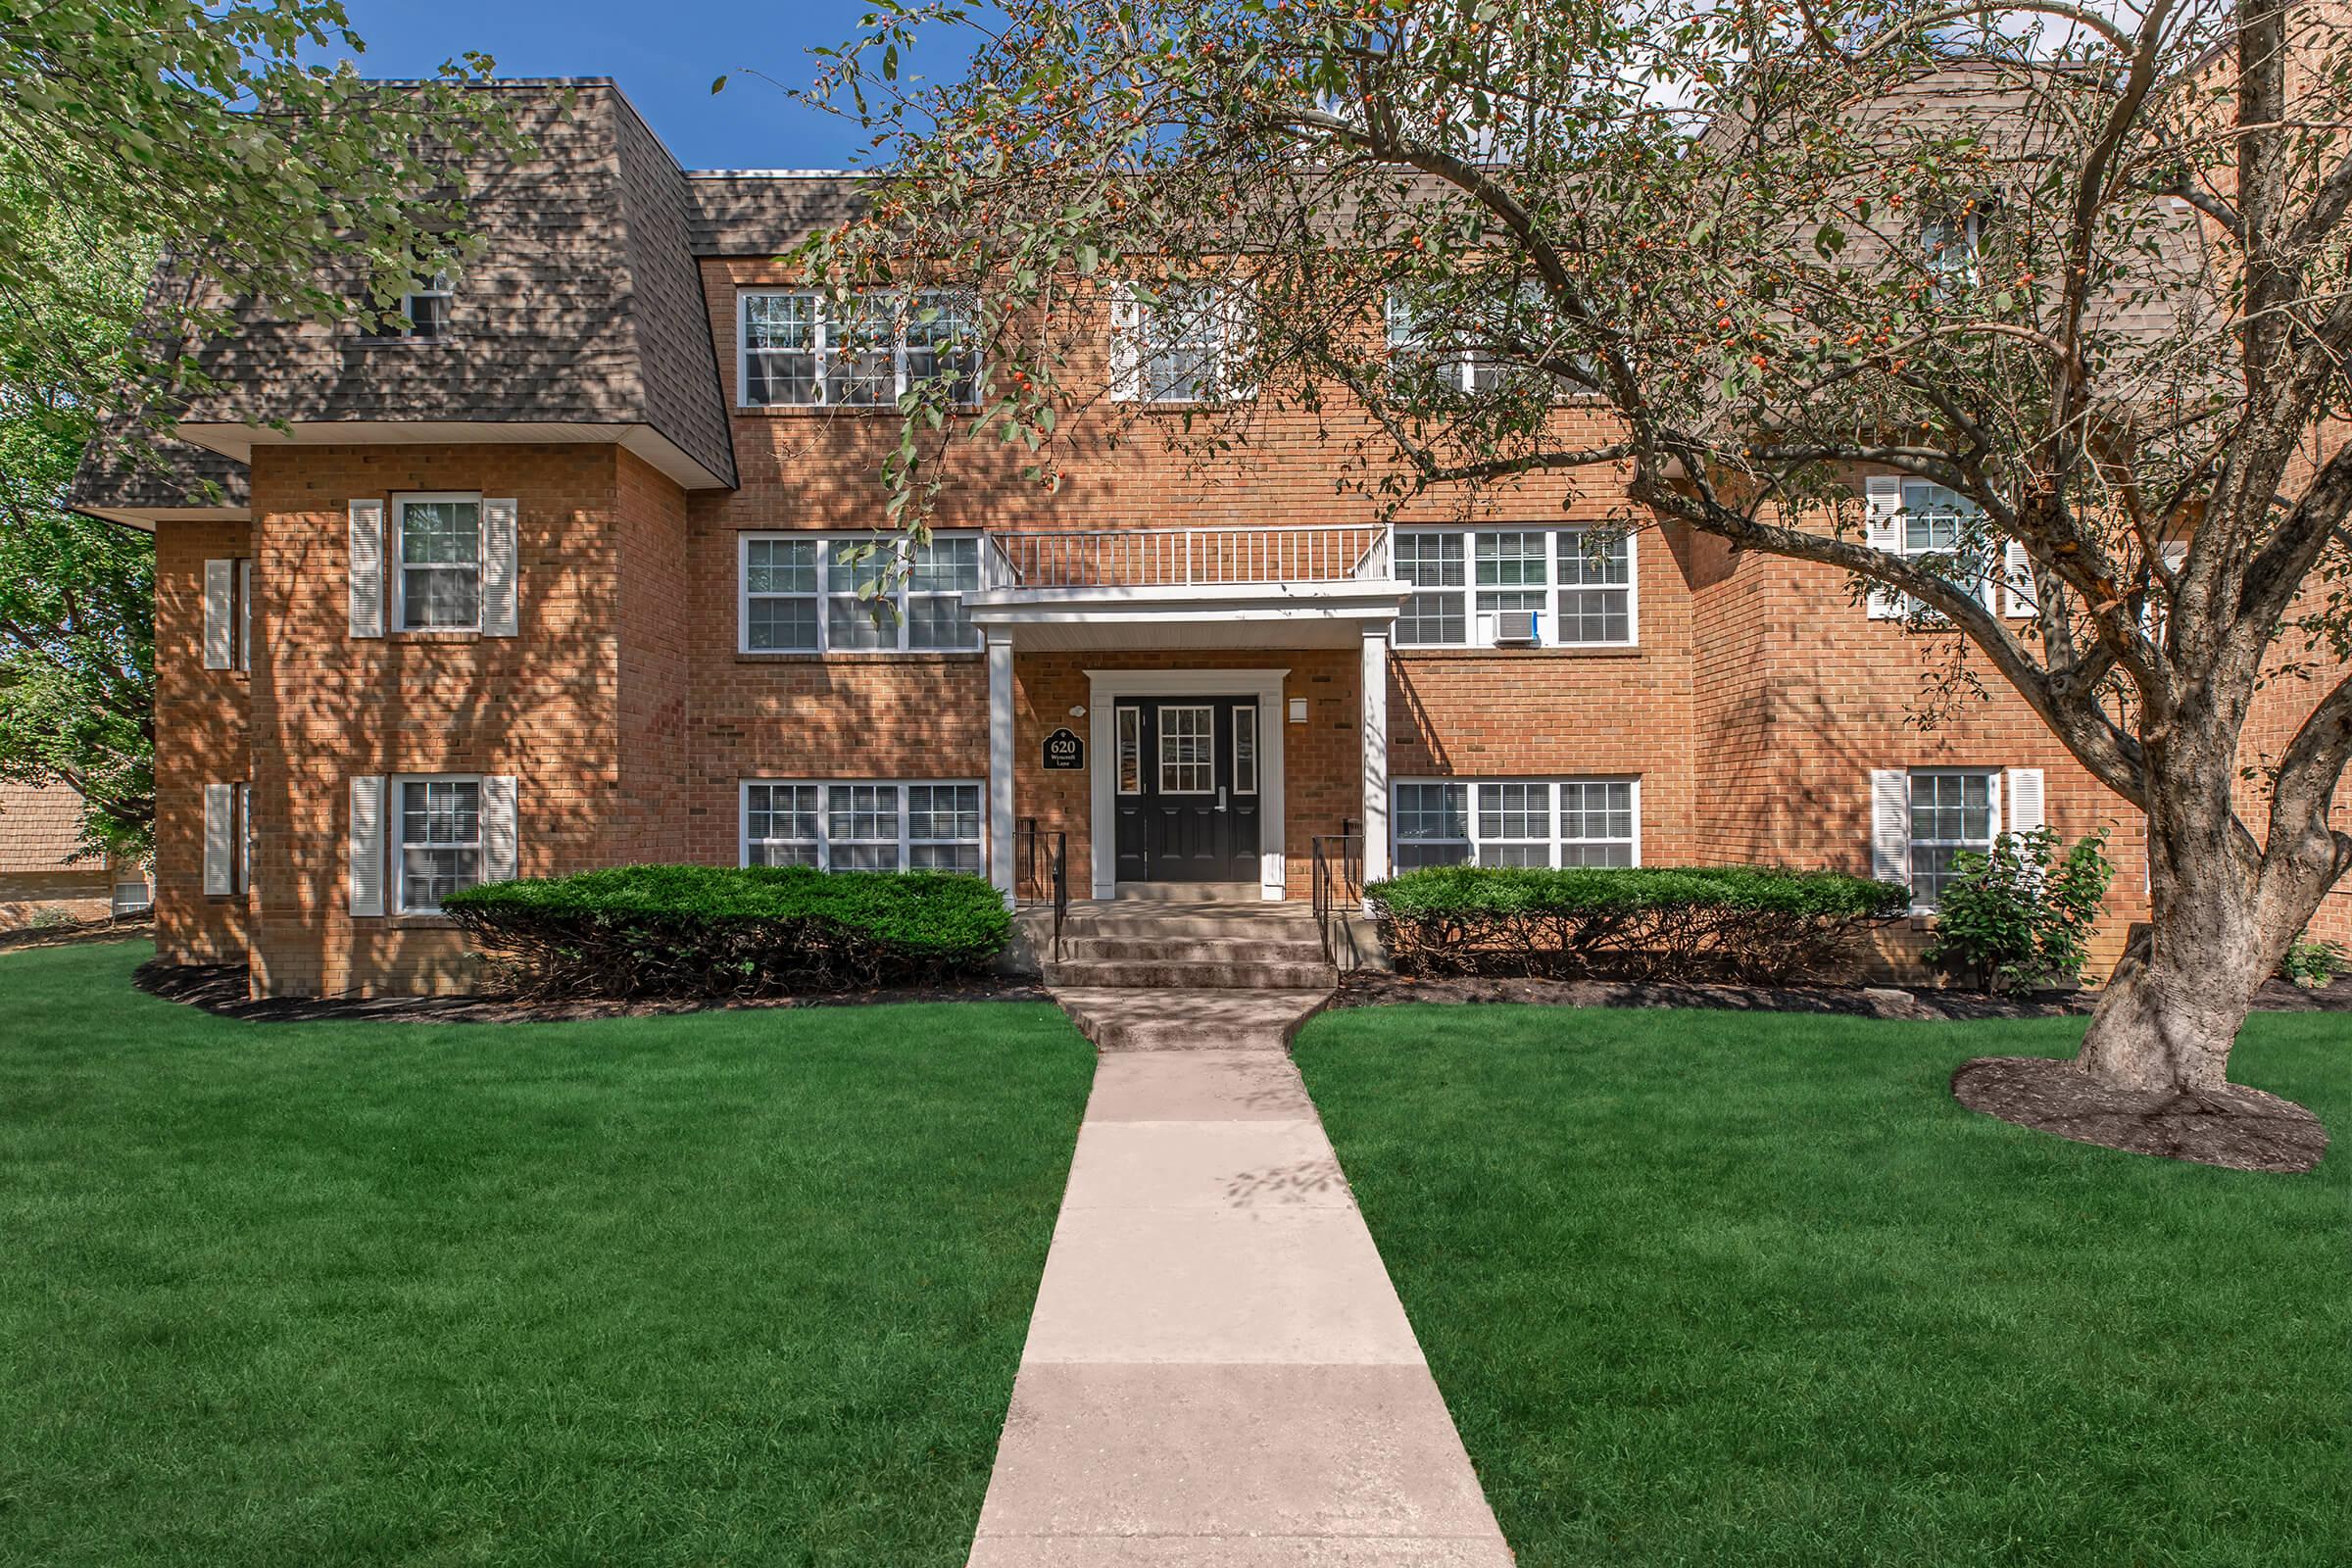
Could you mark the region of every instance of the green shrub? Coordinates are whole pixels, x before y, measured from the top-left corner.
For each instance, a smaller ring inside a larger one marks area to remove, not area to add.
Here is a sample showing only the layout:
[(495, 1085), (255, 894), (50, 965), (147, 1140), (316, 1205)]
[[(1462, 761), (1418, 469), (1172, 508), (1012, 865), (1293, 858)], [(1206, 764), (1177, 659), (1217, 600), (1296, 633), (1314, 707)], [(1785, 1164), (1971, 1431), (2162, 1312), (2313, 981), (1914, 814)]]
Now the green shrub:
[(2307, 931), (2290, 943), (2280, 964), (2280, 974), (2286, 979), (2310, 989), (2325, 989), (2345, 966), (2346, 953), (2340, 944), (2328, 940), (2311, 938)]
[(1924, 957), (1948, 971), (1974, 976), (1987, 993), (2027, 990), (2037, 984), (2078, 984), (2087, 954), (2087, 944), (2114, 871), (2104, 853), (2107, 829), (2085, 836), (2057, 860), (2058, 834), (2047, 827), (1998, 836), (1988, 854), (1959, 852), (1952, 863), (1959, 879), (1944, 885), (1936, 913), (1936, 935)]
[(1449, 866), (1413, 871), (1367, 887), (1364, 894), (1393, 959), (1402, 972), (1689, 980), (1731, 979), (1766, 982), (1848, 977), (1869, 926), (1900, 915), (1908, 906), (1908, 890), (1840, 873), (1742, 866), (1663, 868), (1523, 868)]
[(1003, 950), (1010, 921), (1001, 894), (977, 877), (951, 873), (823, 872), (804, 867), (728, 868), (691, 865), (636, 865), (558, 877), (485, 884), (452, 895), (443, 905), (515, 992), (533, 998), (758, 997), (938, 980), (982, 969)]

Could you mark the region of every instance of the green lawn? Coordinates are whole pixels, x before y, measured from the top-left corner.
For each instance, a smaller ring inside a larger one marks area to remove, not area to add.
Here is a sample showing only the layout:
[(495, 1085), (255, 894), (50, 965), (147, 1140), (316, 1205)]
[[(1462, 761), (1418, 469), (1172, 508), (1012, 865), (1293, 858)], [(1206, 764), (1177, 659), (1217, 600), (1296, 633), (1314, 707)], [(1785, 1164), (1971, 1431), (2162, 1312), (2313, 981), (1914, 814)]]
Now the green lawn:
[(0, 1562), (52, 1565), (625, 1564), (960, 1564), (978, 1513), (1092, 1072), (1092, 1051), (1051, 1005), (980, 1004), (749, 1011), (556, 1025), (237, 1024), (134, 993), (127, 978), (146, 949), (116, 945), (0, 956)]
[[(2067, 1143), (1961, 1111), (1944, 1092), (1952, 1068), (1974, 1054), (2071, 1053), (2082, 1023), (1933, 1025), (1707, 1012), (1420, 1005), (1338, 1012), (1311, 1023), (1297, 1048), (1301, 1066), (1499, 1519), (1523, 1564), (1999, 1564), (2285, 1568), (2352, 1563), (2352, 1150), (2339, 1150), (2309, 1177), (2233, 1174)], [(2341, 1015), (2259, 1016), (2236, 1054), (2233, 1077), (2305, 1102), (2352, 1138), (2352, 1034)]]

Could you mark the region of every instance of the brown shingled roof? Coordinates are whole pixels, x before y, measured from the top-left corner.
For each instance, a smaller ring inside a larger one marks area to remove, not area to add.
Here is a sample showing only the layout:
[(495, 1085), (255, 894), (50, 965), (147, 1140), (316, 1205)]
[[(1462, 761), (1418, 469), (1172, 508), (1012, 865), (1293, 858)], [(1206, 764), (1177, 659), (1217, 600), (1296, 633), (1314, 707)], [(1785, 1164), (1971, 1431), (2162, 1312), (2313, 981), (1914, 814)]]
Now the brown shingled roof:
[[(82, 855), (79, 834), (83, 803), (74, 791), (65, 787), (0, 783), (0, 873), (50, 872), (68, 868)], [(93, 868), (104, 863), (94, 857), (79, 862)]]

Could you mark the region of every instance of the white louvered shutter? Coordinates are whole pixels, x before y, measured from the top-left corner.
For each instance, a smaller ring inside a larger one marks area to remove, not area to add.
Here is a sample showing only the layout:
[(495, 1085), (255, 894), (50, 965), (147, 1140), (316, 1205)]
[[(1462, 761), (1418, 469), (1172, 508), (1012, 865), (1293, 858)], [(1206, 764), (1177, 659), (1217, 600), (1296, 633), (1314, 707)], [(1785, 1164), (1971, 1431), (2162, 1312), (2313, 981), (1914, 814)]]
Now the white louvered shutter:
[(204, 564), (204, 613), (202, 635), (203, 666), (208, 669), (227, 669), (232, 665), (235, 636), (234, 596), (237, 564), (233, 559), (207, 560)]
[(1253, 351), (1256, 315), (1256, 290), (1252, 284), (1243, 283), (1222, 287), (1218, 299), (1223, 355), (1219, 366), (1218, 390), (1221, 396), (1239, 399), (1253, 398), (1256, 389), (1249, 362)]
[(1133, 282), (1116, 282), (1110, 286), (1109, 396), (1112, 401), (1135, 401), (1141, 396), (1141, 359), (1142, 308)]
[(349, 503), (349, 528), (350, 635), (355, 638), (379, 638), (385, 635), (385, 548), (384, 531), (385, 504), (380, 500), (355, 500)]
[(1911, 880), (1909, 869), (1910, 779), (1906, 769), (1878, 769), (1871, 772), (1872, 849), (1872, 873), (1874, 880), (1908, 886)]
[(235, 785), (228, 783), (217, 783), (204, 786), (203, 859), (203, 887), (207, 896), (224, 896), (234, 892), (235, 817)]
[(355, 916), (382, 916), (386, 907), (385, 776), (355, 776), (351, 782), (351, 817), (349, 839), (350, 912)]
[(500, 882), (515, 878), (517, 858), (517, 793), (515, 776), (484, 775), (480, 780), (480, 827), (482, 846), (481, 877), (484, 882)]
[(483, 532), (482, 537), (483, 564), (481, 633), (491, 636), (515, 636), (517, 628), (517, 503), (512, 499), (486, 499), (482, 504)]
[[(1865, 479), (1867, 542), (1872, 549), (1892, 554), (1901, 553), (1901, 481), (1897, 476), (1874, 475)], [(1901, 619), (1904, 613), (1903, 595), (1892, 589), (1874, 584), (1867, 594), (1867, 612), (1871, 619)]]
[(2001, 611), (2008, 618), (2033, 618), (2037, 612), (2036, 589), (2031, 555), (2026, 546), (2018, 540), (2005, 541)]
[(2029, 832), (2045, 826), (2044, 775), (2042, 769), (2013, 768), (2006, 772), (2006, 796), (2002, 827), (2005, 832)]

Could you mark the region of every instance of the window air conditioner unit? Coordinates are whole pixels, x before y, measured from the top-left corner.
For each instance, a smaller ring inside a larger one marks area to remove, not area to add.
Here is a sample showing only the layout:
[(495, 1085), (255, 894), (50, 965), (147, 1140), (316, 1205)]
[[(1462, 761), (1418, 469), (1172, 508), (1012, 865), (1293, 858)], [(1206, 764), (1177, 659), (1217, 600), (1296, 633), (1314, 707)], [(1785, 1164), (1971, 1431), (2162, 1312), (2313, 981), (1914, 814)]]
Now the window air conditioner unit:
[(1524, 610), (1506, 610), (1495, 612), (1494, 642), (1499, 646), (1531, 646), (1540, 643), (1540, 612)]

